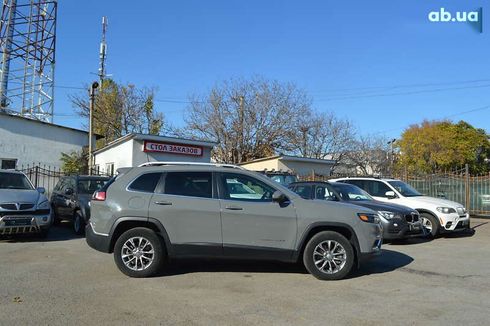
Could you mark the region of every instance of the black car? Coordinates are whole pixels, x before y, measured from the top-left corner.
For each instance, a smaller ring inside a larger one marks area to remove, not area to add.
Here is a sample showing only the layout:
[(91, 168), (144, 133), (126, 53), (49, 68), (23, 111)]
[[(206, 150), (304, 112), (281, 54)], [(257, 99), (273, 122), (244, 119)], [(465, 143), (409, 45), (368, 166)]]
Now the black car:
[(405, 206), (394, 204), (390, 204), (374, 200), (368, 193), (356, 186), (350, 184), (331, 182), (295, 182), (287, 187), (306, 199), (316, 199), (338, 201), (342, 201), (372, 209), (378, 212), (383, 228), (383, 238), (387, 240), (426, 236), (426, 232), (421, 223), (420, 215), (417, 211)]
[(62, 220), (69, 220), (73, 221), (73, 227), (76, 234), (83, 234), (86, 224), (90, 217), (90, 207), (89, 203), (93, 193), (101, 188), (111, 178), (102, 176), (92, 176), (76, 175), (61, 178), (54, 189), (51, 196), (51, 205), (54, 219), (53, 220), (54, 224), (58, 223)]

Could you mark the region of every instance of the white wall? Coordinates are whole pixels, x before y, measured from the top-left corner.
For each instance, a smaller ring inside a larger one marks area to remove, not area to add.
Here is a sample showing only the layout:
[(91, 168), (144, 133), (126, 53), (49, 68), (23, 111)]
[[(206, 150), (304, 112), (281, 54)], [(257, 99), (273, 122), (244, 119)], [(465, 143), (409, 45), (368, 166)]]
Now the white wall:
[(106, 164), (110, 163), (114, 163), (114, 173), (118, 168), (125, 167), (129, 167), (133, 166), (133, 142), (135, 142), (131, 139), (127, 141), (96, 154), (94, 160), (94, 165), (99, 165), (100, 172), (106, 172)]
[[(277, 171), (280, 169), (279, 164), (279, 160), (277, 159), (269, 159), (271, 160), (266, 160), (257, 162), (253, 162), (244, 164), (241, 164), (241, 166), (249, 170), (256, 171), (262, 171), (266, 169), (269, 171), (273, 170)], [(283, 168), (283, 170), (287, 170), (285, 169)]]
[(313, 171), (317, 175), (321, 175), (326, 176), (330, 175), (332, 165), (323, 163), (305, 162), (295, 161), (281, 160), (279, 165), (282, 170), (290, 170), (294, 171), (297, 175), (304, 176), (311, 175)]
[(60, 157), (62, 152), (69, 153), (72, 151), (80, 151), (83, 147), (88, 145), (88, 137), (87, 133), (30, 120), (28, 119), (0, 114), (0, 159), (17, 159), (17, 169), (24, 165), (40, 164), (57, 168), (61, 167)]

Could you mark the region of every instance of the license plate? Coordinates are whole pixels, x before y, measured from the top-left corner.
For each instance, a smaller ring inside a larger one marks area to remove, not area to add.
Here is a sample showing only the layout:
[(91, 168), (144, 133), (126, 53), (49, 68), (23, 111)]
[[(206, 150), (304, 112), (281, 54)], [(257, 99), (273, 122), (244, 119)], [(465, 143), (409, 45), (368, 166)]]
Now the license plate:
[(420, 226), (418, 225), (409, 225), (410, 232), (411, 231), (418, 231), (420, 230)]
[(31, 225), (31, 219), (16, 219), (14, 220), (6, 220), (5, 223), (6, 226), (27, 226)]

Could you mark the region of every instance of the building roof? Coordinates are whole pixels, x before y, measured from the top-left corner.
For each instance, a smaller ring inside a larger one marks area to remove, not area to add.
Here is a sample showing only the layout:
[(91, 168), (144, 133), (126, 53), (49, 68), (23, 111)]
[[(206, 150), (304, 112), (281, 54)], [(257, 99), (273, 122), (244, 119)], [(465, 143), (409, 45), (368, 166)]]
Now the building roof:
[(196, 140), (181, 138), (165, 136), (153, 135), (134, 133), (130, 133), (115, 140), (109, 143), (104, 147), (94, 151), (94, 154), (97, 154), (111, 148), (123, 143), (132, 139), (137, 140), (144, 140), (160, 142), (164, 142), (177, 143), (185, 145), (192, 145), (197, 146), (208, 147), (212, 148), (217, 144), (216, 142)]
[[(73, 131), (78, 132), (84, 133), (88, 135), (88, 131), (83, 130), (65, 126), (47, 122), (26, 117), (18, 115), (11, 114), (7, 112), (2, 112), (2, 110), (0, 110), (0, 118), (5, 117), (15, 119), (23, 120), (41, 124), (46, 125), (51, 127), (55, 127)], [(96, 134), (93, 135), (98, 139), (103, 138), (103, 136)]]
[(276, 155), (274, 156), (266, 157), (253, 160), (241, 163), (238, 165), (244, 165), (252, 163), (262, 162), (265, 161), (276, 160), (300, 162), (309, 163), (326, 164), (331, 165), (335, 164), (335, 160), (320, 159), (304, 157), (293, 156), (287, 155)]

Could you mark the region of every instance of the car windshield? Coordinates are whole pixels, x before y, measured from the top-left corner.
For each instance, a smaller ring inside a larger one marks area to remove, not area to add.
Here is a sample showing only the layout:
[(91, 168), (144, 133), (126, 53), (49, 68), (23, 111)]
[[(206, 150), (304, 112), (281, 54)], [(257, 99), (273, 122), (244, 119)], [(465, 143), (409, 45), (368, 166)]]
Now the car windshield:
[(269, 177), (274, 181), (282, 185), (286, 186), (294, 182), (297, 182), (297, 180), (296, 176), (292, 175), (270, 175)]
[(92, 194), (96, 191), (101, 189), (109, 180), (102, 179), (99, 179), (95, 180), (79, 180), (78, 185), (78, 192), (81, 194)]
[(33, 190), (34, 188), (25, 175), (18, 173), (17, 173), (0, 172), (0, 189), (14, 189), (29, 190)]
[(388, 181), (388, 183), (398, 191), (401, 195), (405, 197), (410, 197), (421, 196), (423, 195), (409, 185), (401, 181)]
[(339, 194), (342, 200), (347, 201), (370, 201), (374, 200), (368, 193), (356, 186), (348, 184), (340, 183), (331, 183), (332, 188)]

